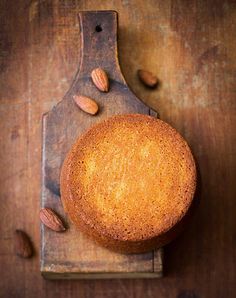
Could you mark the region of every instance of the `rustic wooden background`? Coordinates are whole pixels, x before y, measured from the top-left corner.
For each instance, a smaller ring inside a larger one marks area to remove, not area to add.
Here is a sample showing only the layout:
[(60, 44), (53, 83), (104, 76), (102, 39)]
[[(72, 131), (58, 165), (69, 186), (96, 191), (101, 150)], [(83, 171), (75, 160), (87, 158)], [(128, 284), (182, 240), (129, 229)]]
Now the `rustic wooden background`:
[[(178, 0), (156, 1), (129, 0), (117, 1), (72, 0), (64, 1), (57, 0), (53, 1), (0, 0), (0, 167), (1, 171), (0, 180), (1, 203), (0, 214), (0, 254), (1, 262), (0, 297), (113, 297), (171, 297), (185, 298), (216, 297), (235, 297), (236, 263), (236, 198), (236, 164), (235, 160), (236, 146), (236, 1), (201, 0), (183, 1)], [(80, 33), (77, 15), (78, 10), (93, 10), (97, 9), (116, 9), (119, 13), (119, 47), (121, 67), (128, 83), (140, 98), (159, 109), (161, 118), (173, 125), (186, 137), (196, 155), (202, 175), (202, 199), (197, 215), (183, 235), (165, 248), (165, 277), (157, 280), (57, 281), (44, 281), (39, 274), (39, 224), (38, 215), (40, 198), (41, 134), (41, 115), (53, 107), (63, 96), (68, 89), (77, 69), (79, 61)], [(36, 256), (31, 260), (21, 260), (14, 255), (12, 237), (15, 228), (22, 228), (30, 234), (35, 245)], [(139, 84), (135, 74), (139, 67), (147, 68), (157, 74), (161, 81), (160, 89), (154, 91), (149, 91)]]

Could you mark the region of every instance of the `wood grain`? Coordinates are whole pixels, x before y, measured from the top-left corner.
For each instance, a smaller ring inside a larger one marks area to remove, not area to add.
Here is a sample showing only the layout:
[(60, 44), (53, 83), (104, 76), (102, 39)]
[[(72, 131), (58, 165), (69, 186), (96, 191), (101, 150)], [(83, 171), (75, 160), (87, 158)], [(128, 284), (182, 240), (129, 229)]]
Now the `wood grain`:
[[(0, 211), (0, 252), (1, 268), (0, 297), (133, 297), (137, 298), (148, 297), (235, 297), (235, 259), (235, 226), (236, 193), (235, 176), (236, 172), (235, 157), (236, 140), (235, 127), (236, 122), (235, 101), (236, 77), (236, 46), (235, 41), (236, 21), (236, 6), (233, 0), (214, 1), (210, 0), (176, 1), (97, 1), (91, 0), (83, 1), (28, 1), (24, 0), (12, 1), (1, 0), (0, 5), (0, 111), (1, 145), (0, 149), (1, 167), (0, 188), (2, 203)], [(61, 99), (73, 80), (79, 63), (80, 35), (77, 14), (79, 10), (95, 10), (97, 9), (113, 9), (119, 11), (119, 50), (121, 67), (126, 80), (138, 96), (159, 110), (161, 118), (173, 125), (183, 134), (190, 144), (198, 161), (202, 178), (201, 204), (195, 218), (184, 234), (165, 248), (165, 277), (160, 280), (55, 281), (51, 282), (42, 280), (39, 271), (39, 222), (38, 218), (40, 194), (41, 136), (41, 115), (48, 111)], [(16, 228), (23, 229), (31, 236), (36, 248), (36, 256), (29, 262), (17, 258), (13, 251), (13, 233)], [(161, 82), (159, 89), (151, 92), (138, 83), (136, 72), (141, 67), (156, 73)]]

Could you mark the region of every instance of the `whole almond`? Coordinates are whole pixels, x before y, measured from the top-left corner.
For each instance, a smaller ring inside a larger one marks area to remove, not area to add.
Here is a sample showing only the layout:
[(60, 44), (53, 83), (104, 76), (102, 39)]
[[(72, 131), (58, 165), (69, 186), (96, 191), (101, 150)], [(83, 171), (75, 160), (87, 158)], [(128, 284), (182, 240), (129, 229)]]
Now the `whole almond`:
[(61, 232), (66, 230), (66, 229), (63, 224), (60, 218), (59, 217), (52, 209), (48, 208), (42, 208), (40, 211), (40, 218), (43, 224), (45, 225), (52, 230), (57, 232)]
[(158, 78), (150, 72), (145, 70), (139, 69), (137, 72), (138, 76), (142, 83), (148, 87), (153, 88), (157, 86), (158, 82)]
[(103, 92), (108, 92), (109, 88), (109, 80), (106, 72), (101, 68), (97, 68), (92, 71), (91, 76), (93, 82), (98, 89)]
[(20, 230), (16, 230), (14, 235), (15, 247), (15, 251), (18, 256), (24, 258), (29, 258), (32, 256), (33, 252), (32, 244), (31, 243), (30, 239), (26, 233), (24, 231)]
[(81, 95), (74, 95), (73, 98), (74, 100), (81, 110), (92, 115), (95, 115), (98, 111), (98, 104), (92, 99), (88, 97)]

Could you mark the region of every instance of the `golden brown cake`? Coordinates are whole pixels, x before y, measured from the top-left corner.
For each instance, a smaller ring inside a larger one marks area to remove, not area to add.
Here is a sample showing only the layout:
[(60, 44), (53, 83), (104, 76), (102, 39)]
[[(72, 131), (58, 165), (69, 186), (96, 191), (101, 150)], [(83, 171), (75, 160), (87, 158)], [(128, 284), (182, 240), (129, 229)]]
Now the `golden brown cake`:
[(117, 251), (130, 253), (147, 251), (164, 245), (173, 239), (179, 232), (184, 224), (184, 220), (193, 200), (196, 186), (196, 169), (194, 159), (186, 142), (174, 128), (162, 121), (149, 116), (137, 114), (115, 116), (93, 126), (82, 136), (76, 142), (64, 161), (61, 174), (61, 192), (63, 205), (70, 218), (77, 227), (102, 245)]

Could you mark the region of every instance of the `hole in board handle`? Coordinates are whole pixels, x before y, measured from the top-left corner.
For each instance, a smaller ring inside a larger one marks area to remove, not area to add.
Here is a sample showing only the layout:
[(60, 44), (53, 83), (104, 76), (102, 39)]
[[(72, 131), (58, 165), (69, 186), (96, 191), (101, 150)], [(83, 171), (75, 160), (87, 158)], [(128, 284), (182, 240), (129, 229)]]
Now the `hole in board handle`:
[(101, 32), (102, 30), (102, 29), (101, 25), (97, 25), (95, 28), (96, 33), (97, 32)]

